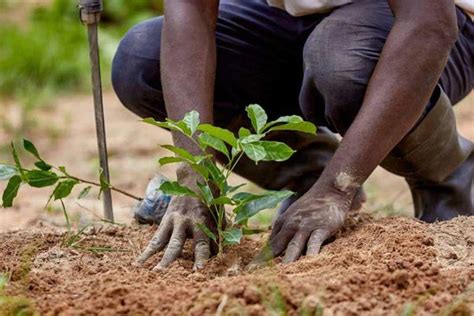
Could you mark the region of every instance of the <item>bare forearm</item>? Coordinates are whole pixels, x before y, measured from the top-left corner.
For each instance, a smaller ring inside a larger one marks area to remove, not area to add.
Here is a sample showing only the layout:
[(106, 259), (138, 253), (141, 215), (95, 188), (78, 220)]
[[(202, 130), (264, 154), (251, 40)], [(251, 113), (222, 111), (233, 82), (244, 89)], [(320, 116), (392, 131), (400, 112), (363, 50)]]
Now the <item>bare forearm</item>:
[[(452, 32), (443, 34), (444, 30), (438, 32), (431, 26), (429, 27), (398, 18), (387, 40), (380, 59), (371, 79), (360, 111), (345, 136), (339, 148), (320, 179), (320, 183), (348, 190), (352, 193), (359, 187), (388, 154), (412, 128), (420, 117), (432, 93), (444, 67), (454, 38)], [(454, 19), (454, 5), (452, 7)]]
[[(161, 72), (163, 91), (168, 117), (172, 119), (182, 119), (184, 114), (192, 110), (198, 111), (202, 122), (213, 123), (213, 91), (216, 63), (215, 29), (218, 1), (204, 0), (199, 1), (169, 0), (165, 4), (165, 18), (162, 38), (161, 63)], [(175, 145), (185, 148), (194, 153), (198, 150), (191, 141), (175, 133), (173, 137)]]

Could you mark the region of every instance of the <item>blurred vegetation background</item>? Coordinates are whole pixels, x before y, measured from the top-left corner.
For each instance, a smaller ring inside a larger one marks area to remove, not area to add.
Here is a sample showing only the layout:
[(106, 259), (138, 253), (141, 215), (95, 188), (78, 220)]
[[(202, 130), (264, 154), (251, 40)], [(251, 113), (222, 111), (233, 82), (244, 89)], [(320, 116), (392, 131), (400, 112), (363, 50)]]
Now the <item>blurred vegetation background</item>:
[[(21, 122), (14, 127), (9, 125), (7, 120), (2, 120), (2, 128), (17, 136), (24, 134), (25, 127), (32, 123), (31, 118), (35, 108), (46, 105), (53, 97), (63, 94), (90, 91), (90, 69), (86, 28), (80, 22), (77, 4), (79, 0), (0, 0), (0, 36), (2, 44), (0, 46), (0, 98), (12, 100), (21, 106)], [(105, 0), (99, 36), (104, 87), (110, 86), (110, 69), (113, 55), (121, 37), (131, 26), (145, 19), (160, 15), (163, 9), (163, 0)]]

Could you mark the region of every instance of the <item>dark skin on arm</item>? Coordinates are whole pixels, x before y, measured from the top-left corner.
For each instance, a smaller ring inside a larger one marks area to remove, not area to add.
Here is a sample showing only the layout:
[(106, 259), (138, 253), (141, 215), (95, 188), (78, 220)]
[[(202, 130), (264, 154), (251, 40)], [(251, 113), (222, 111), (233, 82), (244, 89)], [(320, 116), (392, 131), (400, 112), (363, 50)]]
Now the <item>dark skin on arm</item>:
[[(164, 96), (168, 117), (177, 120), (182, 119), (186, 113), (192, 110), (199, 111), (201, 123), (213, 123), (213, 106), (214, 84), (216, 65), (216, 55), (215, 32), (219, 0), (165, 0), (165, 6), (161, 56), (161, 76)], [(137, 260), (137, 264), (141, 265), (152, 255), (168, 246), (161, 261), (154, 269), (159, 270), (163, 269), (170, 265), (180, 254), (186, 238), (190, 237), (194, 239), (195, 269), (201, 269), (210, 256), (210, 240), (196, 225), (203, 224), (209, 227), (213, 227), (213, 220), (207, 209), (195, 199), (188, 197), (178, 197), (173, 199), (165, 216), (157, 232), (146, 249)], [(191, 187), (195, 186), (200, 177), (187, 167), (179, 167), (177, 174), (178, 181)], [(199, 150), (193, 142), (177, 133), (173, 133), (174, 144), (185, 149), (194, 154), (198, 154)]]
[[(319, 179), (308, 192), (299, 199), (276, 221), (266, 250), (261, 252), (253, 262), (257, 264), (285, 253), (284, 262), (296, 261), (306, 248), (306, 255), (314, 255), (318, 253), (323, 242), (337, 232), (342, 226), (357, 190), (384, 158), (416, 124), (426, 106), (446, 63), (450, 51), (457, 38), (457, 22), (453, 0), (388, 0), (395, 17), (395, 23), (387, 39), (382, 53), (368, 86), (362, 106), (335, 154)], [(212, 123), (212, 100), (215, 69), (215, 25), (218, 1), (204, 0), (200, 1), (168, 0), (166, 4), (162, 57), (162, 80), (168, 114), (172, 119), (178, 119), (192, 109), (198, 110), (203, 121)], [(158, 268), (165, 268), (179, 255), (187, 235), (194, 236), (196, 268), (201, 268), (209, 256), (209, 239), (195, 228), (196, 223), (212, 223), (206, 210), (192, 199), (176, 198), (167, 213), (168, 221), (164, 221), (150, 245), (138, 260), (141, 264), (155, 252), (168, 247)], [(181, 168), (178, 172), (178, 180), (187, 183), (196, 182), (196, 175)], [(175, 145), (194, 151), (193, 146), (174, 135)], [(173, 214), (179, 214), (179, 220), (173, 220)]]

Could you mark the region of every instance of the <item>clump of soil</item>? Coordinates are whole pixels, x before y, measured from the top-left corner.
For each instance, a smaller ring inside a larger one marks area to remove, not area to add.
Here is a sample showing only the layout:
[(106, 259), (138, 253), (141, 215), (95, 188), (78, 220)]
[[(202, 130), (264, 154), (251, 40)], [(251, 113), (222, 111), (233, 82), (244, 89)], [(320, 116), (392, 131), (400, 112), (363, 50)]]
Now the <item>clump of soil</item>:
[(409, 218), (388, 218), (374, 221), (358, 215), (352, 217), (334, 241), (325, 246), (317, 257), (303, 259), (294, 264), (283, 265), (277, 260), (270, 266), (248, 273), (244, 269), (264, 240), (245, 239), (241, 245), (230, 248), (223, 257), (211, 260), (204, 271), (193, 273), (191, 245), (187, 245), (182, 257), (166, 271), (158, 273), (149, 271), (162, 254), (157, 255), (143, 268), (133, 268), (131, 263), (153, 233), (154, 227), (122, 227), (112, 226), (96, 227), (86, 232), (76, 248), (67, 247), (68, 237), (63, 233), (44, 228), (0, 234), (0, 271), (11, 273), (11, 280), (6, 290), (7, 294), (27, 297), (41, 314), (124, 315), (132, 314), (195, 315), (213, 314), (228, 315), (302, 314), (347, 315), (374, 314), (379, 315), (422, 314), (470, 315), (474, 308), (474, 218), (460, 217), (451, 221), (428, 225)]

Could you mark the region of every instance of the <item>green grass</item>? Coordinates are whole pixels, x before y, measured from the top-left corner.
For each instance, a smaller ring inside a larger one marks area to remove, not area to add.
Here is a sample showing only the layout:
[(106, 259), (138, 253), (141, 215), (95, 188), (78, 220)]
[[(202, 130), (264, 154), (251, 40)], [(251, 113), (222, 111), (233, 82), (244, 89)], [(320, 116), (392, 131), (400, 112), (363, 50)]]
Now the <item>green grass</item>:
[(38, 315), (35, 311), (33, 305), (27, 298), (20, 296), (11, 296), (6, 294), (5, 291), (9, 281), (9, 274), (2, 273), (0, 276), (0, 315), (11, 316), (21, 316)]
[[(22, 121), (20, 126), (12, 127), (5, 123), (2, 128), (15, 137), (25, 134), (34, 124), (35, 117), (31, 114), (37, 108), (46, 104), (59, 95), (81, 92), (90, 92), (90, 70), (88, 46), (86, 27), (80, 23), (78, 15), (77, 1), (69, 0), (54, 0), (50, 6), (41, 6), (32, 10), (29, 20), (20, 24), (4, 22), (0, 23), (0, 37), (2, 41), (0, 48), (0, 98), (14, 99), (21, 107), (21, 115)], [(103, 82), (105, 87), (110, 86), (110, 74), (112, 58), (120, 39), (126, 31), (133, 25), (144, 19), (159, 15), (162, 10), (162, 0), (116, 0), (104, 2), (103, 20), (100, 25), (99, 38)], [(7, 11), (15, 9), (14, 1), (1, 0), (0, 8)]]

